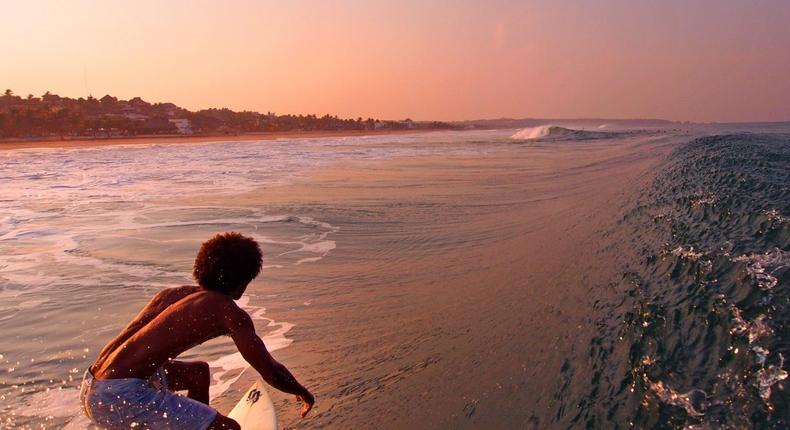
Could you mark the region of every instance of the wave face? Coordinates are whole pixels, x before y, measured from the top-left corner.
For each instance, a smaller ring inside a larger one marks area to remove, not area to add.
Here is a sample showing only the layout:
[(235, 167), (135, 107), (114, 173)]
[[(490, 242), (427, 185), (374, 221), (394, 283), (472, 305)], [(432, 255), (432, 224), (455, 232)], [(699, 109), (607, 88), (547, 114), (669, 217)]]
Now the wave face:
[(555, 396), (568, 399), (556, 415), (572, 427), (607, 428), (668, 428), (788, 428), (790, 424), (790, 401), (787, 370), (790, 357), (790, 135), (739, 134), (699, 138), (676, 150), (642, 198), (619, 222), (618, 231), (630, 238), (619, 252), (629, 263), (624, 266), (621, 279), (611, 286), (622, 301), (617, 303), (596, 302), (596, 308), (604, 315), (596, 322), (600, 332), (589, 345), (590, 379), (574, 381), (583, 391), (561, 390)]
[(618, 133), (595, 131), (578, 130), (554, 125), (541, 125), (541, 126), (526, 128), (520, 130), (511, 136), (512, 139), (519, 140), (579, 140), (602, 139), (615, 137)]

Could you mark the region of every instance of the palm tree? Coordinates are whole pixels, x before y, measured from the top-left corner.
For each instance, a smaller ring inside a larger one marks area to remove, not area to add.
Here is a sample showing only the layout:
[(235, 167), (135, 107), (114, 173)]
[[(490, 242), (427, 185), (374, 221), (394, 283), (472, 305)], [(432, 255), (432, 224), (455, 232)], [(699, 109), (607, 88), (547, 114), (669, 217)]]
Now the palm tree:
[(14, 95), (12, 90), (10, 89), (6, 89), (4, 93), (4, 97), (13, 97)]

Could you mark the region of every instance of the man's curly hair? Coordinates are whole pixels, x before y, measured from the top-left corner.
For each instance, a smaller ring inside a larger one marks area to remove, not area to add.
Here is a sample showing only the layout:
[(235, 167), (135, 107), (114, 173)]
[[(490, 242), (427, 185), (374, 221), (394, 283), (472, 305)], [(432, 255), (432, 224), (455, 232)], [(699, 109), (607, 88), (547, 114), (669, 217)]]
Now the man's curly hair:
[(193, 275), (198, 284), (205, 289), (218, 291), (227, 294), (240, 286), (247, 284), (260, 273), (262, 261), (262, 253), (256, 241), (237, 232), (230, 232), (222, 234), (218, 234), (202, 244), (194, 263)]

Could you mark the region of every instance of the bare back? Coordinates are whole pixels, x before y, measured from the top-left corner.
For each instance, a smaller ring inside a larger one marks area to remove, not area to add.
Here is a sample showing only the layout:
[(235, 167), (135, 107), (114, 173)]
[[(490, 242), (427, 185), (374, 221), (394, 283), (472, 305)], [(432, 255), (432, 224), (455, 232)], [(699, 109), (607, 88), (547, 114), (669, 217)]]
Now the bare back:
[(185, 351), (208, 340), (228, 333), (229, 321), (239, 317), (239, 313), (244, 313), (229, 296), (195, 286), (186, 286), (159, 291), (124, 330), (104, 348), (91, 368), (93, 374), (96, 379), (147, 378), (169, 360), (176, 357)]

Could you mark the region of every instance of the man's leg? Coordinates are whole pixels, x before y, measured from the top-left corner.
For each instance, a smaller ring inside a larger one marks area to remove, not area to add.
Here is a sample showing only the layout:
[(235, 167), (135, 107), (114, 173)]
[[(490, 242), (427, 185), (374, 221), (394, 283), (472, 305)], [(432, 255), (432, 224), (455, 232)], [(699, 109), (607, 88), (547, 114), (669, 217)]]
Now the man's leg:
[(216, 417), (209, 427), (205, 430), (241, 430), (240, 425), (234, 420), (230, 418), (224, 416), (218, 413)]
[(186, 390), (189, 397), (205, 404), (209, 404), (210, 371), (207, 362), (195, 362), (171, 361), (163, 366), (167, 374), (167, 382), (171, 391), (181, 391)]
[[(163, 367), (167, 373), (167, 382), (171, 391), (178, 391), (187, 390), (189, 398), (208, 404), (209, 400), (210, 372), (209, 365), (205, 362), (195, 362), (171, 361)], [(232, 419), (217, 413), (215, 418), (211, 424), (206, 430), (241, 430), (240, 426), (236, 421)]]

